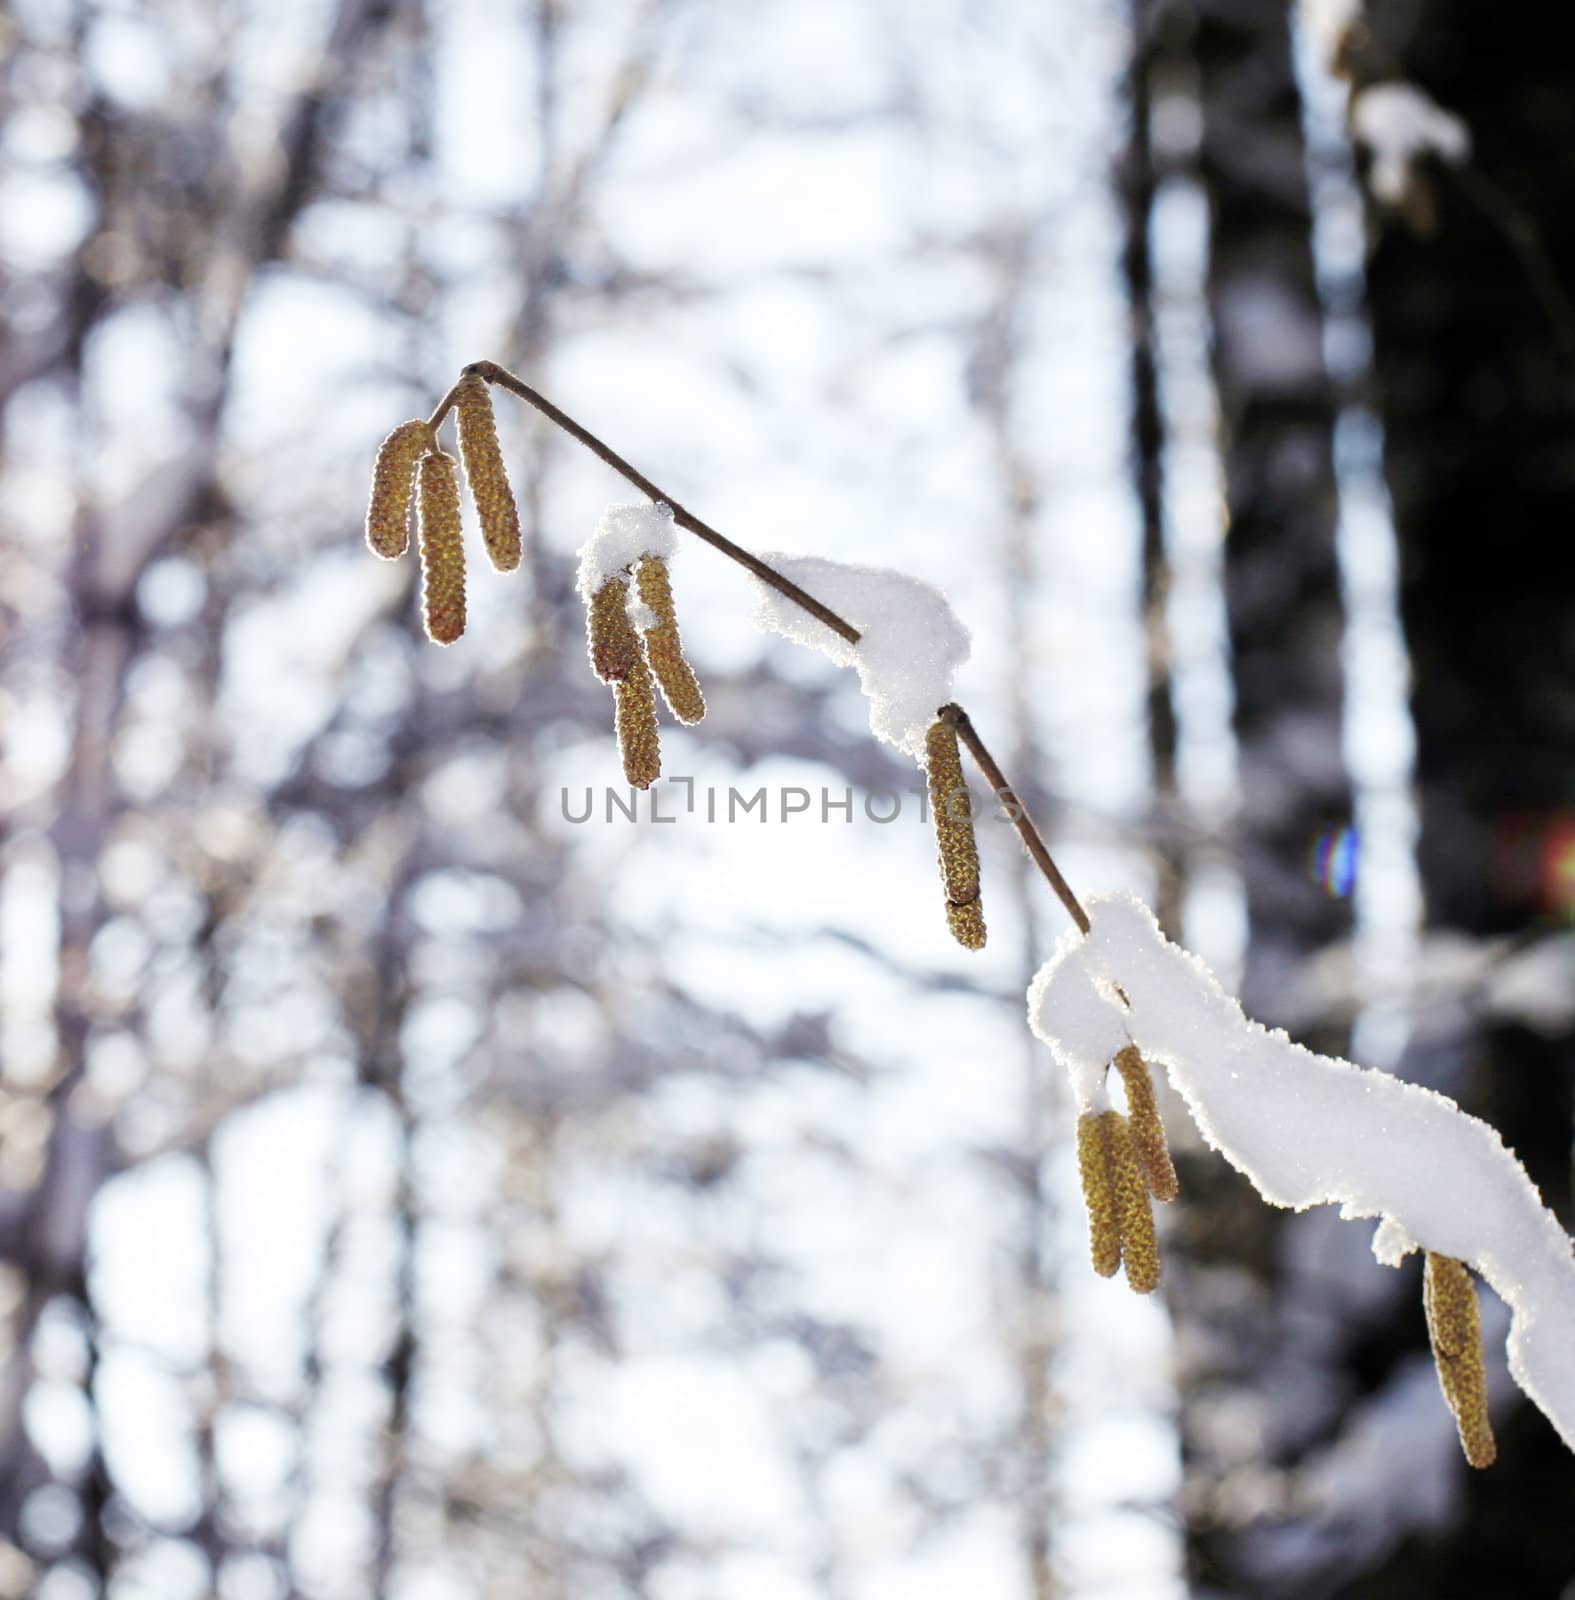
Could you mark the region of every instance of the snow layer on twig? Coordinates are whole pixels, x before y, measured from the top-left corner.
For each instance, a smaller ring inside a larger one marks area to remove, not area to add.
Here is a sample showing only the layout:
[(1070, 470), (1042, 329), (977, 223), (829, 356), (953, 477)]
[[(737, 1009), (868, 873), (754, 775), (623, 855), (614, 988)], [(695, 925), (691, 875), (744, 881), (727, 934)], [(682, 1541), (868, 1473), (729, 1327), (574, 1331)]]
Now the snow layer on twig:
[(1270, 1203), (1299, 1210), (1320, 1203), (1340, 1204), (1342, 1216), (1380, 1218), (1374, 1254), (1392, 1266), (1417, 1247), (1468, 1261), (1510, 1306), (1509, 1365), (1516, 1380), (1575, 1450), (1575, 1262), (1569, 1237), (1542, 1204), (1524, 1169), (1495, 1130), (1438, 1093), (1341, 1060), (1320, 1056), (1251, 1021), (1197, 958), (1163, 938), (1149, 908), (1127, 895), (1087, 901), (1092, 931), (1065, 937), (1029, 988), (1029, 1023), (1071, 1073), (1080, 1107), (1101, 1104), (1106, 1065), (1127, 1041), (1169, 1074), (1207, 1141), (1247, 1176)]
[(664, 502), (630, 504), (608, 505), (590, 537), (579, 549), (577, 590), (587, 602), (608, 577), (628, 578), (627, 569), (644, 555), (670, 559), (676, 550), (676, 531), (671, 507)]
[(1450, 165), (1460, 165), (1471, 153), (1470, 131), (1462, 119), (1438, 106), (1424, 91), (1407, 82), (1383, 82), (1361, 90), (1352, 100), (1351, 119), (1354, 132), (1373, 154), (1370, 181), (1373, 193), (1388, 205), (1399, 206), (1408, 193), (1415, 164), (1426, 153), (1433, 153)]
[(757, 580), (756, 625), (819, 651), (839, 665), (855, 667), (870, 708), (870, 727), (875, 737), (923, 762), (926, 732), (940, 706), (951, 701), (954, 672), (970, 656), (971, 636), (939, 589), (900, 572), (812, 557), (765, 553), (762, 560), (861, 631), (858, 645), (849, 643), (789, 599)]

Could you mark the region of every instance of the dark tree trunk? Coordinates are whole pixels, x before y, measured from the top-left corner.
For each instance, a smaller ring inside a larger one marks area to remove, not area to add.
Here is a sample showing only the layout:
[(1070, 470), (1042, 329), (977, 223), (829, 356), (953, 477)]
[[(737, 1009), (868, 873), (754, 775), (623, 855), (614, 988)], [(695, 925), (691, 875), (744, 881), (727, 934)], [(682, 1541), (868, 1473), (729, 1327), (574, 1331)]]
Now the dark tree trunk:
[[(1341, 607), (1335, 541), (1337, 507), (1332, 448), (1334, 408), (1322, 351), (1322, 313), (1314, 272), (1300, 97), (1293, 70), (1288, 3), (1201, 0), (1193, 43), (1203, 121), (1200, 166), (1211, 214), (1208, 293), (1227, 497), (1225, 569), (1242, 800), (1239, 837), (1251, 935), (1241, 996), (1249, 1015), (1308, 1034), (1306, 958), (1350, 930), (1349, 907), (1325, 894), (1306, 869), (1310, 848), (1322, 828), (1348, 820), (1351, 800), (1341, 755)], [(1339, 1044), (1325, 1029), (1316, 1043)]]
[[(1333, 461), (1334, 401), (1323, 355), (1323, 314), (1315, 276), (1306, 160), (1287, 0), (1197, 0), (1183, 18), (1201, 118), (1197, 173), (1209, 205), (1208, 308), (1227, 514), (1223, 569), (1233, 670), (1240, 790), (1235, 846), (1246, 897), (1248, 944), (1240, 994), (1248, 1015), (1317, 1049), (1343, 1053), (1347, 1041), (1315, 979), (1311, 958), (1350, 932), (1349, 903), (1328, 896), (1306, 869), (1321, 830), (1347, 822), (1352, 804), (1341, 751), (1341, 594), (1336, 549), (1337, 500)], [(1275, 1476), (1329, 1420), (1338, 1400), (1328, 1391), (1283, 1262), (1303, 1219), (1273, 1211), (1214, 1156), (1186, 1160), (1174, 1239), (1184, 1268), (1176, 1273), (1189, 1578), (1205, 1593), (1252, 1593), (1249, 1539), (1272, 1504)]]
[[(1127, 144), (1117, 177), (1125, 231), (1121, 261), (1123, 285), (1129, 311), (1130, 463), (1142, 534), (1143, 609), (1147, 652), (1147, 724), (1155, 813), (1173, 814), (1177, 797), (1178, 727), (1171, 680), (1171, 648), (1165, 613), (1170, 570), (1165, 534), (1165, 427), (1161, 400), (1151, 227), (1157, 184), (1152, 125), (1153, 82), (1158, 8), (1149, 0), (1131, 0), (1132, 43), (1125, 92), (1128, 121)], [(1179, 939), (1183, 882), (1181, 854), (1172, 837), (1164, 837), (1152, 851), (1158, 876), (1155, 909), (1161, 928), (1170, 937)]]
[[(1575, 25), (1565, 5), (1485, 6), (1466, 0), (1422, 0), (1400, 17), (1376, 4), (1351, 57), (1359, 84), (1398, 76), (1419, 86), (1470, 127), (1474, 159), (1464, 168), (1429, 167), (1407, 215), (1432, 222), (1428, 233), (1374, 207), (1369, 285), (1388, 474), (1402, 555), (1402, 613), (1412, 664), (1421, 824), (1420, 855), (1429, 932), (1525, 938), (1566, 926), (1575, 887), (1567, 872), (1575, 808), (1575, 338), (1566, 286), (1575, 262), (1575, 104), (1569, 67)], [(1562, 1595), (1575, 1569), (1575, 1460), (1519, 1392), (1499, 1417), (1500, 1462), (1486, 1473), (1463, 1473), (1466, 1501), (1444, 1535), (1407, 1544), (1347, 1593), (1369, 1596), (1392, 1593)], [(1413, 1048), (1404, 1073), (1441, 1087), (1498, 1128), (1568, 1227), (1575, 1030), (1459, 1010), (1460, 1026)], [(1420, 1335), (1410, 1322), (1395, 1337)]]

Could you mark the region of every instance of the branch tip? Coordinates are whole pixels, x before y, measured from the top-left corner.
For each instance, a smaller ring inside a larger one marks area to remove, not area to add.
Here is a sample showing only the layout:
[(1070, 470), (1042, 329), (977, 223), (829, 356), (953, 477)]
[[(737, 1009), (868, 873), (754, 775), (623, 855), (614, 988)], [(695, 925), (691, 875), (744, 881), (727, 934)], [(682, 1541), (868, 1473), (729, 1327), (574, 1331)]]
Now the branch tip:
[[(783, 575), (708, 525), (568, 414), (506, 368), (488, 359), (465, 363), (459, 377), (424, 423), (434, 452), (438, 450), (436, 431), (477, 379), (502, 388), (527, 403), (654, 502), (670, 506), (675, 524), (703, 540), (848, 642), (857, 646), (862, 636), (859, 629)], [(1092, 931), (1089, 919), (1053, 860), (1042, 838), (961, 706), (952, 702), (937, 709), (937, 724), (955, 731), (1013, 821), (1027, 851), (1082, 933)], [(983, 925), (976, 894), (960, 903), (948, 894), (948, 918), (958, 939), (974, 948), (983, 943)], [(377, 520), (382, 537), (371, 542), (394, 554), (396, 510), (391, 504)], [(500, 525), (488, 542), (495, 561), (506, 568), (512, 551), (500, 518)], [(625, 699), (638, 703), (643, 698), (633, 690)]]

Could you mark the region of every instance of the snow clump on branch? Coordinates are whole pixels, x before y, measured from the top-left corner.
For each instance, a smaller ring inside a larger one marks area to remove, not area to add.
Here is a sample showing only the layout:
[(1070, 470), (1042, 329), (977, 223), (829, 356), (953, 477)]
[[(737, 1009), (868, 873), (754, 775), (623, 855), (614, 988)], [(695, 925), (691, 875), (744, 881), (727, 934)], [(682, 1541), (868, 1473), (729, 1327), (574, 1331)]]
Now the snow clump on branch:
[(670, 561), (676, 550), (677, 536), (671, 507), (662, 502), (608, 505), (589, 538), (578, 550), (577, 591), (588, 604), (607, 579), (617, 578), (627, 582), (631, 568), (644, 556)]
[(1510, 1372), (1575, 1450), (1575, 1260), (1570, 1239), (1541, 1201), (1525, 1170), (1495, 1130), (1434, 1091), (1309, 1050), (1249, 1020), (1199, 959), (1165, 939), (1149, 909), (1128, 895), (1089, 899), (1090, 933), (1069, 933), (1037, 975), (1028, 993), (1030, 1025), (1070, 1073), (1080, 1111), (1103, 1112), (1107, 1066), (1124, 1046), (1135, 1045), (1147, 1062), (1165, 1068), (1207, 1142), (1246, 1175), (1269, 1203), (1293, 1209), (1337, 1202), (1346, 1218), (1381, 1218), (1373, 1250), (1382, 1263), (1395, 1266), (1412, 1249), (1469, 1263), (1497, 1292), (1513, 1312), (1508, 1347)]
[(1424, 91), (1409, 83), (1392, 81), (1374, 84), (1358, 92), (1352, 100), (1350, 116), (1354, 134), (1372, 153), (1370, 184), (1375, 197), (1392, 207), (1401, 207), (1410, 193), (1419, 161), (1430, 153), (1449, 165), (1462, 165), (1471, 155), (1470, 131), (1462, 119), (1438, 106)]
[(785, 596), (756, 579), (755, 625), (823, 653), (838, 665), (855, 667), (870, 705), (870, 726), (874, 737), (925, 763), (927, 734), (939, 708), (951, 701), (954, 673), (970, 654), (971, 636), (941, 591), (899, 571), (766, 551), (764, 562), (860, 630), (860, 642), (851, 644)]

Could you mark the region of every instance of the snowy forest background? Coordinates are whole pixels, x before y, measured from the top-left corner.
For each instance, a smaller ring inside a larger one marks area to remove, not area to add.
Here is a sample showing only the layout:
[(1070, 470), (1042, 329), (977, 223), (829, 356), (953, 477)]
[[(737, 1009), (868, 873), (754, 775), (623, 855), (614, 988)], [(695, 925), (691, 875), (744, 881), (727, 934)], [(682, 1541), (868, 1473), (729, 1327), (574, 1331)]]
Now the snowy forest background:
[(950, 944), (917, 806), (877, 827), (856, 797), (915, 788), (918, 772), (869, 739), (852, 676), (752, 630), (743, 577), (696, 544), (676, 564), (679, 612), (712, 709), (699, 729), (665, 731), (666, 770), (712, 788), (854, 790), (853, 818), (571, 824), (561, 798), (618, 781), (608, 694), (586, 669), (572, 551), (624, 485), (500, 395), (500, 427), (526, 524), (523, 574), (475, 581), (470, 635), (448, 652), (420, 640), (410, 567), (372, 562), (359, 531), (375, 444), (483, 356), (519, 371), (743, 544), (892, 565), (943, 586), (976, 635), (958, 690), (1082, 892), (1131, 887), (1272, 1026), (1443, 1090), (1499, 1128), (1568, 1226), (1575, 1114), (1575, 308), (1575, 113), (1566, 7), (1445, 1), (1063, 0), (595, 0), (14, 2), (0, 19), (0, 805), (0, 1598), (735, 1598), (1575, 1595), (1575, 1461), (1503, 1372), (1501, 1307), (1483, 1293), (1500, 1462), (1469, 1474), (1426, 1353), (1416, 1262), (1378, 1268), (1364, 1226), (1269, 1211), (1217, 1158), (1184, 1142), (1154, 1302), (1089, 1273), (1062, 1087), (1023, 1019), (1022, 987), (1066, 922), (1003, 825), (981, 826), (990, 948), (973, 958)]

